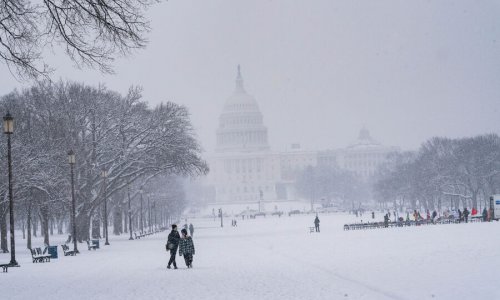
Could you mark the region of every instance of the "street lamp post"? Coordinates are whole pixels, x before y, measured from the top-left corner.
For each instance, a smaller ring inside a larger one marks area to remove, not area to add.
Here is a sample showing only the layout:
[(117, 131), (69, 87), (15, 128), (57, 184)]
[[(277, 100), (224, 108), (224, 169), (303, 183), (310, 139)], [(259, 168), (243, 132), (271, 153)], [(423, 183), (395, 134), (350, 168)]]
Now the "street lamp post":
[(75, 202), (74, 181), (74, 165), (76, 162), (75, 154), (73, 150), (68, 151), (68, 161), (70, 165), (71, 173), (71, 180), (72, 202), (72, 227), (73, 235), (74, 251), (75, 253), (79, 253), (77, 246), (76, 225), (76, 206)]
[(157, 217), (156, 206), (156, 201), (153, 201), (153, 205), (154, 219), (154, 228), (158, 227), (157, 226), (157, 222), (156, 215)]
[(12, 266), (19, 266), (15, 258), (15, 246), (14, 223), (14, 205), (13, 201), (12, 180), (12, 170), (11, 147), (11, 134), (13, 134), (13, 118), (9, 112), (7, 112), (3, 119), (4, 134), (8, 135), (7, 136), (7, 146), (8, 154), (7, 152), (8, 160), (8, 182), (9, 204), (10, 230), (11, 256), (11, 260), (9, 264)]
[(102, 169), (101, 176), (103, 177), (104, 191), (104, 223), (105, 241), (105, 245), (111, 245), (109, 244), (108, 233), (108, 228), (107, 209), (107, 183), (106, 178), (107, 180), (108, 172), (107, 173), (106, 169)]
[(129, 240), (134, 240), (134, 238), (132, 236), (132, 216), (131, 205), (130, 192), (130, 188), (128, 183), (127, 187), (128, 201), (128, 209), (129, 227), (129, 231), (130, 235)]
[(140, 192), (140, 223), (140, 230), (142, 234), (144, 230), (143, 225), (144, 224), (143, 221), (143, 190), (141, 187)]
[(150, 199), (150, 195), (148, 195), (148, 226), (150, 231), (151, 229), (152, 224), (151, 219), (151, 212)]

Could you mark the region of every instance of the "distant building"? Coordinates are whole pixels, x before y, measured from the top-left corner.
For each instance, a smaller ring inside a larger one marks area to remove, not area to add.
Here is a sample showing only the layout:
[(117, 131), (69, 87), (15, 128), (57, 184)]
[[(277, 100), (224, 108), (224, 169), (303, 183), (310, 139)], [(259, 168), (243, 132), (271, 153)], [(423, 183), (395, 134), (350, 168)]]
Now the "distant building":
[(364, 179), (368, 179), (375, 174), (376, 171), (379, 166), (386, 161), (388, 153), (399, 151), (399, 147), (390, 147), (382, 145), (371, 137), (369, 131), (364, 127), (360, 132), (357, 140), (346, 148), (339, 151), (337, 161), (339, 167), (350, 171)]
[(279, 156), (270, 152), (268, 141), (267, 130), (263, 122), (263, 116), (254, 97), (248, 94), (245, 90), (240, 68), (238, 67), (235, 90), (227, 100), (219, 119), (219, 125), (217, 131), (217, 137), (215, 153), (208, 160), (211, 170), (208, 180), (215, 190), (215, 202), (219, 203), (230, 202), (240, 202), (257, 201), (261, 199), (261, 195), (267, 199), (277, 199), (277, 186), (280, 180), (280, 161)]
[(267, 128), (264, 124), (263, 116), (254, 97), (246, 92), (240, 68), (238, 65), (235, 90), (226, 101), (219, 119), (219, 124), (216, 134), (216, 148), (214, 153), (207, 158), (210, 166), (210, 172), (207, 178), (208, 191), (206, 197), (210, 198), (210, 203), (259, 203), (260, 209), (260, 201), (275, 201), (298, 200), (294, 185), (298, 175), (305, 167), (320, 165), (330, 167), (339, 167), (351, 171), (361, 177), (367, 179), (374, 174), (377, 167), (384, 162), (386, 154), (398, 150), (397, 148), (382, 146), (371, 137), (367, 129), (362, 129), (357, 140), (345, 149), (317, 151), (303, 150), (298, 143), (292, 144), (289, 150), (282, 152), (272, 152), (268, 142), (268, 133)]

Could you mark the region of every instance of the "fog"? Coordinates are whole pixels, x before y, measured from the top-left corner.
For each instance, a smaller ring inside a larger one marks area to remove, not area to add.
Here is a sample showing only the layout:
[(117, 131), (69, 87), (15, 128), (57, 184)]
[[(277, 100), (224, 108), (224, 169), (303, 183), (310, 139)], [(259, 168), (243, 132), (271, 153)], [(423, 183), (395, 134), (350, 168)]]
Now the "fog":
[[(115, 75), (104, 75), (95, 70), (79, 69), (55, 47), (48, 60), (57, 70), (52, 77), (94, 84), (101, 82), (111, 89), (125, 93), (130, 85), (142, 85), (144, 98), (152, 104), (170, 100), (188, 107), (200, 141), (207, 152), (215, 148), (215, 133), (219, 115), (226, 99), (233, 91), (237, 65), (241, 64), (246, 90), (256, 97), (269, 131), (269, 140), (273, 150), (282, 150), (290, 143), (300, 143), (304, 149), (343, 148), (356, 138), (361, 127), (365, 125), (382, 144), (415, 150), (423, 141), (433, 136), (465, 137), (478, 134), (499, 132), (497, 118), (500, 111), (500, 71), (499, 22), (500, 3), (496, 1), (265, 1), (173, 1), (158, 3), (150, 10), (152, 30), (148, 47), (127, 58), (118, 58), (115, 63)], [(30, 85), (15, 80), (5, 69), (0, 75), (0, 94)]]

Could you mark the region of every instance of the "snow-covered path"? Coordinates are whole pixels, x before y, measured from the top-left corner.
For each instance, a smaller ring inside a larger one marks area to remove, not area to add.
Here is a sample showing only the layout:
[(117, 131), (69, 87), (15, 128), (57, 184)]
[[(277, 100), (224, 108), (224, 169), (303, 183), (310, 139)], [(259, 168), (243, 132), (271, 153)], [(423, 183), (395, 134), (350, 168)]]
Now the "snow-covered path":
[[(18, 247), (18, 259), (22, 268), (11, 268), (8, 273), (0, 273), (0, 288), (6, 297), (1, 299), (264, 299), (470, 299), (479, 298), (500, 299), (497, 282), (500, 272), (498, 223), (446, 225), (344, 232), (341, 226), (354, 217), (345, 215), (320, 216), (322, 233), (309, 234), (308, 227), (312, 225), (313, 215), (238, 221), (238, 227), (218, 227), (219, 222), (211, 220), (190, 220), (196, 227), (194, 238), (197, 253), (194, 258), (194, 269), (186, 269), (182, 257), (177, 258), (178, 270), (166, 270), (167, 257), (165, 250), (166, 232), (130, 242), (125, 237), (113, 238), (110, 245), (95, 251), (87, 251), (86, 246), (80, 245), (81, 255), (74, 257), (61, 257), (45, 264), (33, 264), (27, 252)], [(0, 262), (8, 262), (8, 254), (0, 254)], [(63, 240), (62, 236), (53, 238), (53, 245), (57, 239)], [(20, 245), (25, 242), (18, 238)]]

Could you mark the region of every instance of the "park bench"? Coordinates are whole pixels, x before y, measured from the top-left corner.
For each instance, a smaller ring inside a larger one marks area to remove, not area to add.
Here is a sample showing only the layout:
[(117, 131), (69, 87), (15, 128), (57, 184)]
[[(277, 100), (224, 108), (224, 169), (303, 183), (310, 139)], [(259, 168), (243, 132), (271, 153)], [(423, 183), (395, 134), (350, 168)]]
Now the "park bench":
[(310, 233), (313, 233), (315, 231), (315, 227), (309, 227)]
[(77, 253), (73, 250), (70, 250), (68, 246), (64, 244), (62, 245), (61, 246), (63, 250), (64, 256), (75, 256), (76, 254)]
[(9, 264), (0, 264), (0, 266), (2, 269), (2, 271), (6, 273), (7, 271), (8, 273), (8, 267), (12, 266)]
[(48, 248), (46, 247), (43, 252), (42, 252), (41, 248), (37, 248), (31, 249), (30, 250), (32, 257), (33, 263), (44, 262), (50, 262), (51, 255), (50, 254), (46, 254)]
[(91, 250), (95, 250), (99, 247), (96, 246), (98, 245), (94, 243), (89, 240), (85, 241), (87, 242), (89, 252)]

